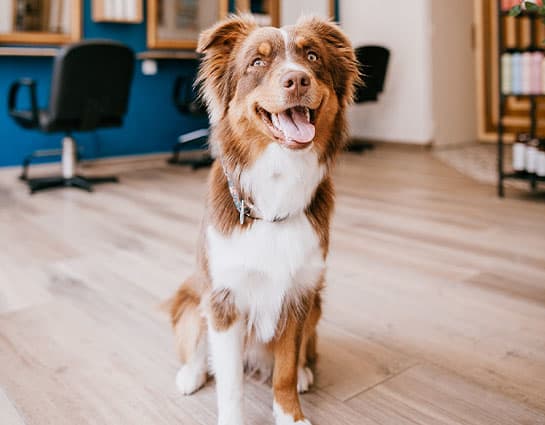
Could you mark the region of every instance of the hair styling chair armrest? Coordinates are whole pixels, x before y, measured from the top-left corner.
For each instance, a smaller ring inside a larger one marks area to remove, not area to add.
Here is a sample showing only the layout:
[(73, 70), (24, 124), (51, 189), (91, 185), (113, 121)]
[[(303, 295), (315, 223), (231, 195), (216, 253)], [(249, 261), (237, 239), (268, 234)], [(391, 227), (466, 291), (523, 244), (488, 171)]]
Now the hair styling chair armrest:
[(24, 78), (17, 81), (12, 84), (9, 91), (8, 102), (8, 110), (10, 115), (17, 110), (16, 108), (17, 100), (17, 96), (19, 89), (23, 86), (28, 87), (30, 91), (30, 95), (32, 118), (33, 124), (38, 125), (39, 121), (36, 90), (37, 84), (34, 80), (28, 78)]

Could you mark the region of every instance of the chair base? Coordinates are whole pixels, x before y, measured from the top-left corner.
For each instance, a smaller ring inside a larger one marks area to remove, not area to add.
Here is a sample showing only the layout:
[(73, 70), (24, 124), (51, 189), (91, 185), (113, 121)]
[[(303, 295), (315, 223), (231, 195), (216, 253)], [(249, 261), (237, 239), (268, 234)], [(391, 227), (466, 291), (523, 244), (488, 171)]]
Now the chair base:
[(210, 167), (214, 161), (214, 159), (208, 152), (204, 152), (202, 156), (198, 158), (181, 158), (180, 156), (184, 153), (189, 153), (193, 151), (182, 151), (182, 147), (187, 144), (195, 144), (202, 148), (207, 142), (210, 132), (208, 128), (200, 129), (179, 136), (178, 141), (173, 147), (172, 152), (172, 156), (166, 162), (173, 165), (180, 165), (182, 166), (187, 165), (191, 166), (193, 170)]
[(167, 163), (172, 165), (189, 166), (194, 170), (197, 170), (201, 168), (205, 168), (209, 167), (213, 164), (214, 160), (210, 155), (205, 155), (204, 157), (196, 159), (180, 159), (178, 155), (175, 155), (167, 160)]
[(59, 188), (71, 187), (84, 190), (88, 192), (93, 192), (93, 185), (105, 183), (117, 183), (119, 182), (118, 178), (113, 176), (101, 177), (86, 177), (77, 175), (73, 177), (67, 178), (60, 176), (40, 178), (26, 179), (31, 194), (41, 191)]
[[(89, 192), (93, 192), (93, 185), (105, 183), (119, 183), (118, 178), (114, 176), (100, 177), (86, 177), (76, 174), (76, 167), (78, 160), (78, 151), (76, 141), (68, 134), (63, 138), (61, 150), (57, 150), (37, 151), (29, 155), (24, 159), (22, 172), (20, 176), (20, 180), (26, 181), (31, 194), (41, 191), (58, 188), (69, 187), (77, 188)], [(61, 156), (62, 176), (47, 177), (41, 178), (29, 178), (28, 173), (30, 165), (34, 158)]]
[(357, 142), (355, 143), (350, 143), (347, 148), (347, 151), (350, 152), (356, 153), (360, 153), (360, 154), (368, 150), (374, 150), (375, 147), (373, 143), (367, 142)]

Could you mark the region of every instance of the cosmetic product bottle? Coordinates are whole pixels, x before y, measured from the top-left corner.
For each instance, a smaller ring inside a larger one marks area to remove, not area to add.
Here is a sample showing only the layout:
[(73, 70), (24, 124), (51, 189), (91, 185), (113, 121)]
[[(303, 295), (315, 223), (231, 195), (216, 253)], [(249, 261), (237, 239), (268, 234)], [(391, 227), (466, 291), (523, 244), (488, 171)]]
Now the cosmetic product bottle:
[(544, 56), (542, 51), (536, 51), (532, 53), (531, 68), (531, 89), (530, 93), (536, 95), (543, 93), (541, 89), (542, 81), (542, 64)]
[(539, 141), (538, 139), (533, 139), (528, 142), (526, 149), (526, 170), (529, 174), (533, 174), (536, 172), (537, 160)]
[(540, 177), (545, 177), (545, 140), (541, 140), (540, 143), (538, 151), (537, 158), (536, 175)]
[(518, 172), (522, 172), (526, 170), (526, 155), (527, 145), (530, 139), (529, 135), (525, 133), (521, 133), (523, 134), (518, 134), (513, 147), (512, 164), (514, 171)]
[(522, 94), (530, 94), (531, 90), (531, 73), (532, 57), (532, 53), (528, 52), (524, 52), (521, 56), (521, 90)]
[(545, 94), (545, 56), (542, 62), (541, 70), (541, 74), (542, 82), (541, 94)]
[[(503, 53), (501, 58), (502, 70), (502, 93), (506, 95), (512, 93), (512, 55), (509, 53)], [(540, 90), (541, 88), (541, 80), (540, 82)], [(541, 62), (540, 64), (540, 71), (541, 69)]]
[(511, 86), (513, 94), (522, 94), (522, 57), (521, 53), (517, 52), (512, 54), (512, 69), (511, 73), (512, 81)]

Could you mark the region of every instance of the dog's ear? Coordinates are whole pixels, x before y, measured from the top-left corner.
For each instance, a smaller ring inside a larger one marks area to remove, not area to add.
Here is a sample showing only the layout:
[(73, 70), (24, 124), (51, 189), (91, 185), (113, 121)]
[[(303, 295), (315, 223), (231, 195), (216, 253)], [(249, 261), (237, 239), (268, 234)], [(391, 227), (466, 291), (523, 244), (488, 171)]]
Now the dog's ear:
[(225, 20), (221, 21), (201, 34), (198, 43), (197, 52), (204, 54), (201, 64), (196, 84), (200, 86), (201, 94), (206, 102), (210, 114), (211, 122), (214, 123), (221, 118), (228, 104), (233, 85), (232, 77), (229, 72), (237, 45), (259, 26), (251, 15), (230, 15)]
[(217, 23), (210, 28), (202, 32), (199, 38), (197, 50), (198, 53), (206, 53), (214, 49), (220, 52), (229, 53), (234, 45), (244, 37), (245, 37), (258, 26), (255, 20), (251, 15), (230, 15), (225, 19)]
[(338, 25), (328, 20), (312, 16), (310, 17), (302, 17), (296, 25), (310, 31), (315, 34), (324, 42), (327, 49), (330, 60), (328, 64), (337, 96), (341, 105), (344, 106), (353, 100), (356, 85), (361, 84), (361, 78), (357, 59), (354, 50), (350, 41)]

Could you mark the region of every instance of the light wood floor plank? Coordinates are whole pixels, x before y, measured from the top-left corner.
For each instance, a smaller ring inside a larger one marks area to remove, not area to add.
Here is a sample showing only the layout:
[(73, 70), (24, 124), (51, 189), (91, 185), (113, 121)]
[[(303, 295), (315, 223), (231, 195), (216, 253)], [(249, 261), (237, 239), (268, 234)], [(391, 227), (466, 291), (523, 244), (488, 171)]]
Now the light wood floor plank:
[(348, 404), (363, 415), (367, 416), (384, 425), (458, 425), (507, 424), (511, 425), (530, 424), (536, 425), (545, 424), (545, 414), (527, 408), (513, 401), (436, 367), (421, 365), (412, 368), (377, 387), (350, 400)]

